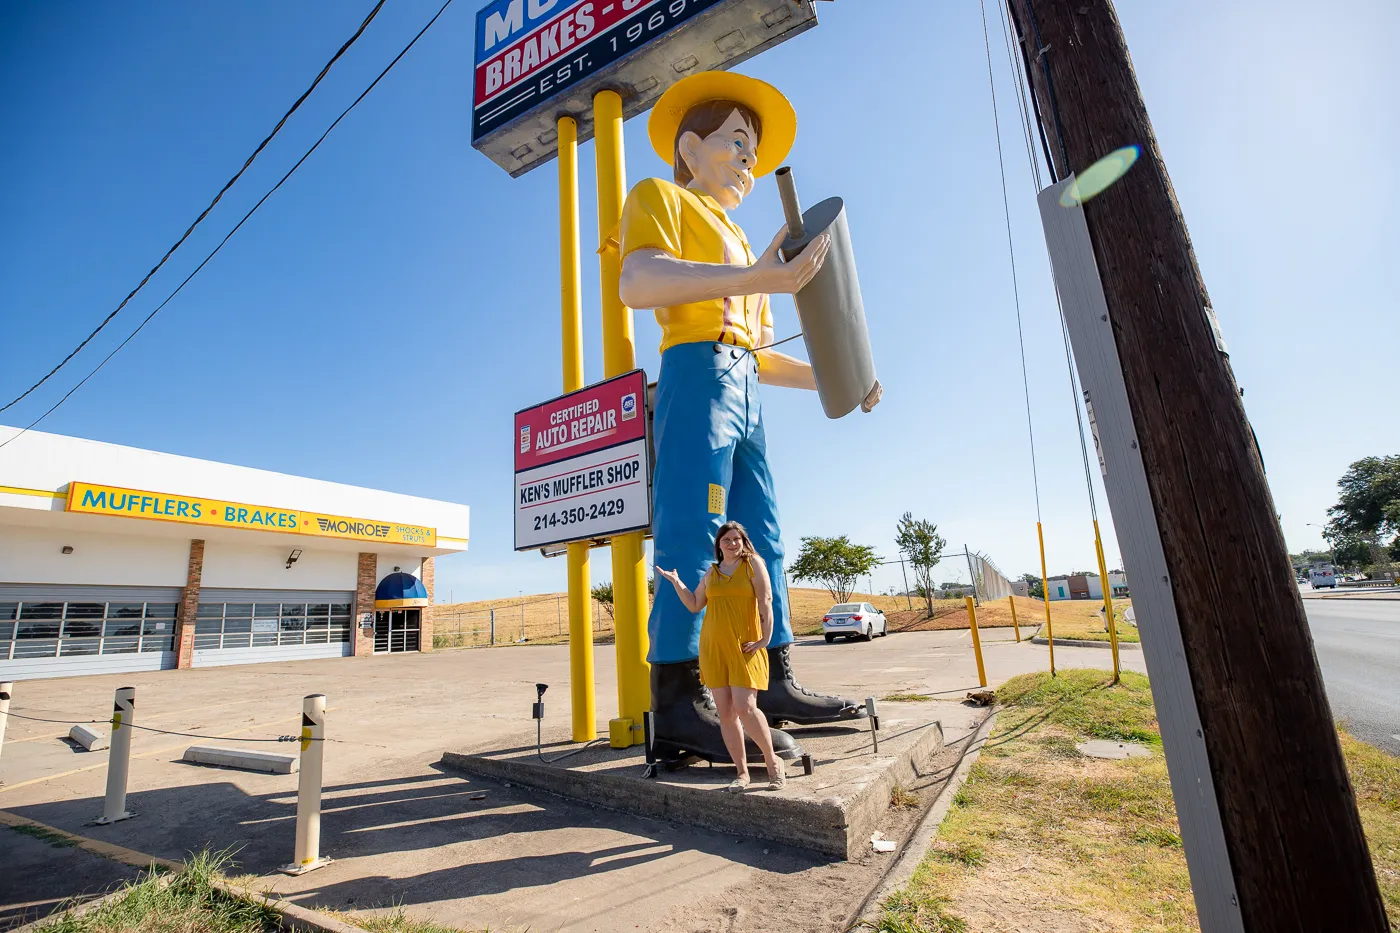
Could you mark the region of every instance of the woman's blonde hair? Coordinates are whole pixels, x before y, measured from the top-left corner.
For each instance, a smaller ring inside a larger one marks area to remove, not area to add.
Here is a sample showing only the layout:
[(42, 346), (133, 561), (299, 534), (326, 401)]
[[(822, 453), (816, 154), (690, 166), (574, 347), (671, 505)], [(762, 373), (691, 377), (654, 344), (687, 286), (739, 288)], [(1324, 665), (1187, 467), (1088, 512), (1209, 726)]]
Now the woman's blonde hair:
[(731, 531), (737, 531), (741, 537), (742, 543), (740, 558), (754, 556), (756, 552), (749, 536), (743, 525), (736, 521), (729, 521), (720, 526), (715, 536), (714, 547), (716, 562), (722, 564), (724, 560), (724, 555), (719, 542)]

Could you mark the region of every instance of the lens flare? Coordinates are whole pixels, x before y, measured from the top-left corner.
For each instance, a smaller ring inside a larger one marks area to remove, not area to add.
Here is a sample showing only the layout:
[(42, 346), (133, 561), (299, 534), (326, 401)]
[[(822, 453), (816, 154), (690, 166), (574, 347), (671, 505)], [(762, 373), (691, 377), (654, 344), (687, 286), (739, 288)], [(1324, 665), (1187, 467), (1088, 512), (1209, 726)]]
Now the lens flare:
[(1062, 194), (1060, 202), (1063, 207), (1074, 207), (1079, 206), (1096, 196), (1122, 178), (1136, 162), (1140, 154), (1140, 146), (1131, 145), (1116, 150), (1092, 164), (1076, 177), (1075, 181)]

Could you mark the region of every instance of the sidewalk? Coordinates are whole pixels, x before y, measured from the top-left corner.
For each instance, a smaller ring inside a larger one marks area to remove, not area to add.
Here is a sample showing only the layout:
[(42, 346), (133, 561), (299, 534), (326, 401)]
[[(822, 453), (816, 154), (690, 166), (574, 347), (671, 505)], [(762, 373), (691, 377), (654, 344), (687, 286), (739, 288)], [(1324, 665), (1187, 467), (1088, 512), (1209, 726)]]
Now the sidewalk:
[[(321, 852), (335, 861), (299, 879), (274, 873), (291, 858), (297, 776), (252, 774), (184, 765), (177, 760), (193, 739), (138, 733), (134, 742), (128, 806), (140, 816), (105, 828), (84, 825), (100, 812), (107, 752), (76, 752), (62, 738), (66, 728), (12, 720), (0, 761), (0, 808), (66, 830), (172, 860), (203, 848), (237, 847), (241, 870), (264, 876), (261, 882), (296, 903), (355, 911), (401, 903), (410, 915), (465, 929), (604, 930), (790, 930), (792, 917), (810, 917), (810, 929), (832, 929), (878, 880), (888, 857), (871, 855), (849, 862), (825, 862), (801, 850), (625, 816), (528, 791), (447, 775), (434, 766), (443, 751), (489, 741), (527, 728), (536, 681), (554, 685), (547, 697), (547, 725), (568, 722), (566, 647), (515, 647), (438, 653), (26, 682), (15, 688), (14, 711), (56, 718), (101, 718), (109, 713), (114, 687), (133, 683), (138, 691), (138, 724), (205, 734), (259, 737), (295, 732), (302, 695), (323, 691), (329, 699)], [(950, 745), (967, 736), (982, 712), (957, 702), (978, 684), (967, 631), (909, 633), (851, 645), (806, 638), (794, 648), (794, 663), (807, 686), (859, 698), (904, 693), (932, 695)], [(991, 683), (1048, 665), (1046, 648), (1003, 640), (999, 630), (982, 642)], [(615, 692), (612, 649), (597, 647), (596, 692), (603, 735)], [(1108, 666), (1107, 651), (1059, 647), (1056, 661), (1063, 666)], [(0, 905), (31, 902), (23, 872), (0, 874)], [(92, 884), (76, 874), (68, 894), (91, 893)], [(1141, 655), (1124, 653), (1124, 666), (1142, 670)], [(27, 863), (54, 858), (56, 851), (23, 857)], [(8, 844), (16, 831), (0, 827)]]

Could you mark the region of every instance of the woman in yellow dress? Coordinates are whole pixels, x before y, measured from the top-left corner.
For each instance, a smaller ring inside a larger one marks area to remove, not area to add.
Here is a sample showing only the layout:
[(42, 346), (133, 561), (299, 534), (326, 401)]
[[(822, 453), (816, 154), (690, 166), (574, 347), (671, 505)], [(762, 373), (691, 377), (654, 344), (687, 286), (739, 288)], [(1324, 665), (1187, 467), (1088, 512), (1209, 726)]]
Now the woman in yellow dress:
[(657, 569), (657, 574), (672, 583), (680, 600), (692, 614), (705, 610), (699, 641), (699, 667), (702, 681), (714, 696), (725, 745), (736, 767), (737, 777), (727, 790), (741, 793), (748, 784), (745, 732), (761, 751), (769, 774), (768, 790), (779, 790), (787, 783), (783, 763), (776, 757), (767, 720), (757, 707), (757, 692), (768, 687), (769, 667), (767, 648), (773, 632), (772, 588), (766, 565), (757, 555), (746, 531), (740, 523), (731, 521), (720, 526), (715, 542), (715, 560), (692, 593), (673, 570)]

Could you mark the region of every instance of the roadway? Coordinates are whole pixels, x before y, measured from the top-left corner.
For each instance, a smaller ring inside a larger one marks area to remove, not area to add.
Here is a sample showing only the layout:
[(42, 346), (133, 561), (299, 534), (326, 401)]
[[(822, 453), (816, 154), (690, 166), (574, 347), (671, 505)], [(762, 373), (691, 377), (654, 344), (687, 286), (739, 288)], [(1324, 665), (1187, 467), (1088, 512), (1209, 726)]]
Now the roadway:
[(1308, 598), (1303, 600), (1333, 716), (1345, 722), (1353, 735), (1400, 756), (1400, 599)]

